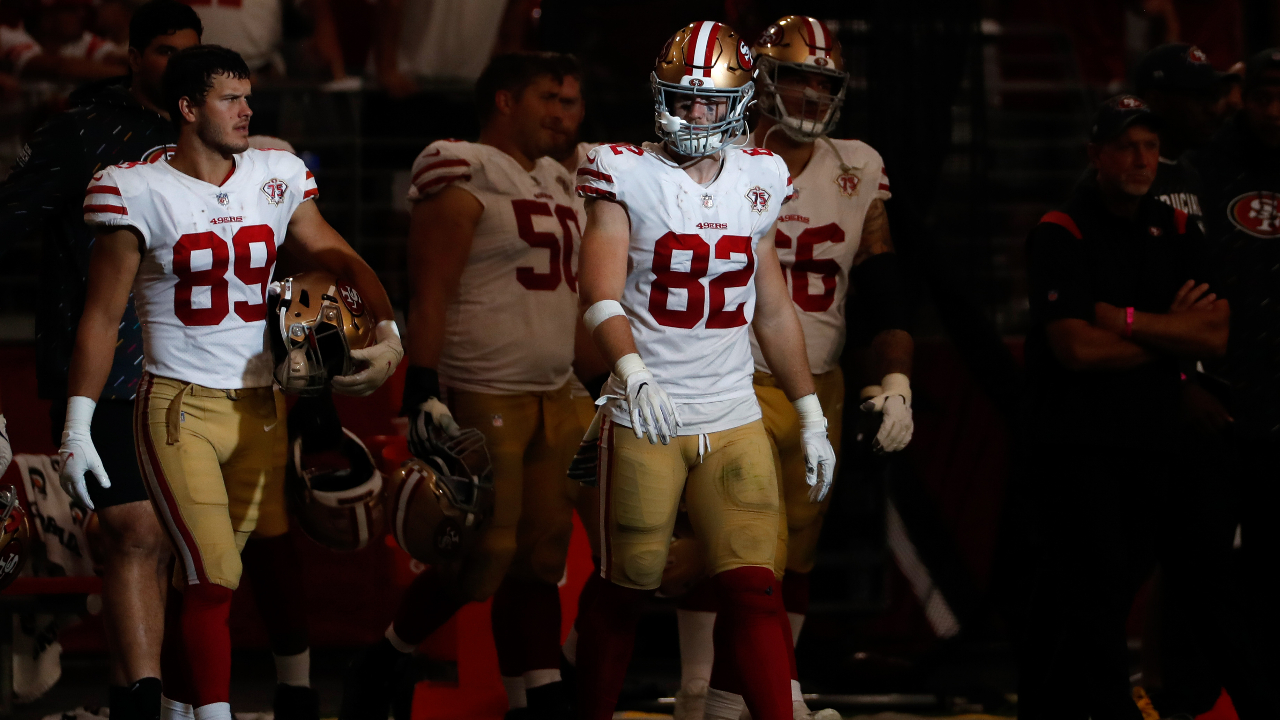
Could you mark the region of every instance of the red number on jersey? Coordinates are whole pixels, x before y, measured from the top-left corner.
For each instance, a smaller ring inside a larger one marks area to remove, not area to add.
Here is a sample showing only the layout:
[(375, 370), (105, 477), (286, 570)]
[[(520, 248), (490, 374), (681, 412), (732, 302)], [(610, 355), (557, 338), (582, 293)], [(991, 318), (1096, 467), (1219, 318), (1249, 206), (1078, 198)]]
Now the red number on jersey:
[(776, 153), (764, 148), (746, 148), (742, 151), (750, 156), (772, 156)]
[(724, 235), (715, 245), (715, 255), (717, 259), (730, 260), (732, 254), (741, 254), (746, 256), (746, 263), (742, 268), (721, 273), (710, 282), (711, 298), (711, 307), (705, 327), (716, 329), (723, 329), (743, 326), (747, 323), (742, 302), (734, 310), (725, 310), (726, 290), (733, 288), (744, 287), (750, 282), (754, 271), (754, 257), (751, 246), (751, 238), (746, 236)]
[[(260, 303), (238, 301), (234, 303), (234, 312), (246, 322), (254, 322), (264, 320), (267, 312), (266, 295), (276, 258), (276, 249), (273, 230), (268, 225), (254, 225), (240, 228), (233, 236), (232, 241), (235, 252), (234, 275), (248, 288), (258, 284), (260, 291)], [(252, 267), (252, 248), (253, 244), (262, 244), (264, 248), (264, 264), (259, 267)]]
[(562, 262), (564, 279), (570, 290), (577, 293), (577, 278), (574, 269), (574, 252), (575, 238), (581, 239), (581, 230), (577, 213), (573, 208), (557, 204), (555, 208), (555, 214), (560, 223), (563, 233)]
[(614, 155), (621, 155), (624, 151), (629, 152), (640, 157), (644, 154), (644, 150), (634, 145), (626, 143), (616, 143), (607, 145)]
[[(653, 267), (654, 276), (648, 306), (649, 312), (661, 326), (691, 329), (703, 318), (706, 293), (701, 281), (707, 275), (711, 248), (700, 235), (669, 232), (655, 243)], [(747, 286), (754, 271), (754, 258), (749, 237), (726, 235), (717, 240), (715, 249), (716, 259), (730, 260), (732, 254), (745, 254), (746, 262), (744, 268), (723, 272), (711, 280), (711, 306), (705, 327), (716, 329), (738, 327), (746, 324), (744, 309), (741, 304), (733, 310), (725, 310), (727, 289)], [(676, 271), (671, 269), (673, 253), (679, 249), (692, 252), (689, 271)], [(685, 310), (671, 310), (668, 305), (671, 288), (684, 288), (687, 294)]]
[[(175, 285), (174, 308), (175, 314), (186, 326), (210, 326), (220, 324), (229, 313), (229, 283), (226, 274), (230, 261), (228, 241), (211, 231), (181, 235), (173, 249), (173, 273), (179, 279)], [(239, 228), (230, 242), (235, 247), (236, 257), (234, 275), (247, 286), (260, 284), (263, 301), (260, 305), (237, 300), (235, 311), (246, 322), (262, 321), (266, 316), (265, 293), (274, 265), (276, 251), (273, 231), (266, 224)], [(194, 271), (191, 266), (192, 252), (209, 249), (212, 263), (208, 269)], [(251, 246), (255, 243), (266, 243), (266, 262), (262, 268), (251, 267)], [(192, 295), (195, 288), (209, 287), (209, 306), (201, 308), (194, 307)]]
[[(814, 259), (814, 247), (825, 242), (840, 243), (845, 241), (844, 232), (836, 223), (804, 229), (795, 240), (794, 264), (789, 268), (793, 302), (801, 309), (808, 312), (824, 312), (833, 304), (840, 268), (839, 263), (833, 259)], [(810, 293), (809, 273), (816, 273), (820, 278), (824, 288), (821, 294)], [(778, 248), (791, 248), (792, 239), (779, 229), (776, 233), (775, 243)]]
[[(546, 202), (536, 200), (518, 199), (512, 201), (516, 219), (518, 236), (532, 247), (549, 250), (548, 272), (539, 272), (531, 266), (517, 267), (517, 279), (527, 290), (554, 291), (559, 287), (562, 275), (570, 290), (577, 292), (576, 276), (573, 270), (573, 248), (575, 240), (574, 232), (570, 228), (571, 223), (580, 238), (581, 232), (576, 212), (570, 207), (556, 204), (554, 209)], [(556, 217), (563, 232), (563, 241), (551, 232), (539, 231), (534, 228), (533, 216)]]

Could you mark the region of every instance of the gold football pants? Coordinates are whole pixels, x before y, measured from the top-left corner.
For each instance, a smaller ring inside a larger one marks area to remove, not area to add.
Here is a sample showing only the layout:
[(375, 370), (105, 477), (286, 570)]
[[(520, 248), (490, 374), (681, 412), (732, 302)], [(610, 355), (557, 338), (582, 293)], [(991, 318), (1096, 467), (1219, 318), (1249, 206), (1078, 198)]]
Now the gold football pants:
[(448, 406), (459, 426), (477, 429), (484, 435), (493, 470), (495, 510), (474, 553), (464, 562), (459, 577), (459, 589), (466, 599), (480, 601), (495, 593), (505, 574), (557, 584), (563, 576), (572, 529), (572, 516), (579, 484), (567, 477), (568, 468), (586, 430), (568, 386), (544, 393), (493, 394), (447, 389)]
[(745, 566), (773, 567), (780, 521), (779, 494), (773, 461), (763, 423), (759, 420), (723, 432), (677, 437), (668, 445), (652, 444), (645, 438), (637, 440), (631, 428), (615, 425), (607, 414), (602, 425), (600, 461), (602, 572), (607, 579), (626, 587), (652, 590), (660, 585), (682, 495), (710, 575)]
[(209, 388), (147, 373), (143, 377), (135, 405), (135, 440), (139, 464), (152, 502), (168, 534), (179, 561), (174, 580), (187, 585), (210, 583), (236, 589), (242, 570), (240, 553), (251, 533), (263, 537), (281, 536), (289, 529), (284, 493), (284, 476), (287, 446), (287, 427), (284, 397), (272, 387), (226, 390)]

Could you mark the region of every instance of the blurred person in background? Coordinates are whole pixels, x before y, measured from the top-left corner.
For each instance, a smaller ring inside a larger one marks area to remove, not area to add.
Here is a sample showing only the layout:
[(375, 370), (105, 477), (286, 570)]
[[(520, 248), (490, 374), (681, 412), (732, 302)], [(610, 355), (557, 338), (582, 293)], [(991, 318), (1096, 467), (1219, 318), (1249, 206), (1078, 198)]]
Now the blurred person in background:
[(205, 25), (205, 42), (226, 47), (239, 53), (256, 76), (264, 74), (282, 76), (293, 69), (287, 68), (282, 50), (287, 31), (293, 26), (310, 24), (311, 36), (307, 46), (310, 58), (331, 80), (346, 77), (345, 66), (329, 0), (226, 0), (191, 4)]
[(1238, 604), (1232, 617), (1238, 665), (1222, 679), (1241, 718), (1280, 717), (1280, 703), (1274, 689), (1280, 667), (1274, 651), (1280, 632), (1266, 582), (1280, 560), (1280, 527), (1273, 518), (1280, 488), (1273, 479), (1280, 460), (1280, 348), (1275, 339), (1280, 331), (1280, 152), (1280, 48), (1267, 49), (1250, 58), (1245, 67), (1241, 110), (1204, 148), (1192, 154), (1191, 161), (1200, 174), (1205, 188), (1204, 205), (1208, 238), (1220, 270), (1223, 292), (1230, 294), (1232, 308), (1230, 343), (1225, 360), (1204, 363), (1209, 374), (1226, 382), (1226, 403), (1232, 419), (1226, 434), (1230, 453), (1229, 488), (1238, 509), (1239, 547)]
[(98, 62), (116, 66), (119, 75), (127, 72), (127, 48), (93, 33), (95, 10), (87, 0), (41, 0), (28, 17), (27, 26), (46, 52), (55, 53), (65, 57)]
[(1221, 356), (1226, 350), (1230, 309), (1207, 282), (1203, 233), (1185, 212), (1158, 201), (1148, 192), (1156, 177), (1160, 154), (1159, 117), (1139, 98), (1121, 94), (1100, 107), (1087, 148), (1092, 168), (1063, 209), (1046, 214), (1027, 237), (1027, 270), (1032, 326), (1025, 343), (1030, 390), (1027, 429), (1038, 501), (1036, 523), (1043, 535), (1033, 575), (1028, 579), (1017, 636), (1020, 718), (1078, 718), (1142, 720), (1131, 692), (1125, 625), (1133, 599), (1155, 564), (1157, 514), (1146, 509), (1171, 489), (1174, 425), (1180, 394), (1180, 360)]
[(478, 78), (497, 49), (500, 29), (520, 26), (510, 15), (524, 12), (527, 3), (520, 0), (470, 0), (466, 2), (450, 2), (438, 0), (378, 0), (378, 37), (374, 48), (373, 65), (380, 84), (392, 97), (403, 97), (418, 92), (418, 79), (448, 83), (469, 84)]
[[(101, 44), (90, 47), (92, 43), (85, 41), (83, 29), (69, 28), (65, 34), (54, 34), (53, 50), (47, 51), (30, 32), (22, 19), (25, 13), (16, 1), (0, 2), (0, 89), (8, 88), (12, 95), (14, 82), (4, 78), (49, 80), (71, 82), (109, 78), (120, 75), (126, 68), (117, 56), (106, 60), (89, 57), (88, 49), (101, 54)], [(41, 28), (35, 28), (38, 35), (45, 25), (40, 7), (36, 6), (30, 15), (40, 21)], [(78, 6), (66, 15), (72, 19), (71, 26), (82, 13)], [(51, 14), (57, 19), (62, 19), (63, 14), (59, 11)], [(68, 52), (61, 52), (64, 43), (70, 43)], [(49, 28), (61, 24), (55, 21), (50, 21)]]
[(573, 177), (549, 153), (570, 149), (581, 111), (580, 98), (562, 92), (566, 78), (578, 78), (582, 71), (574, 57), (555, 53), (513, 53), (494, 57), (476, 82), (476, 99), (482, 127), (478, 143), (440, 140), (426, 147), (414, 162), (408, 264), (412, 290), (408, 316), (408, 365), (401, 412), (410, 418), (410, 446), (416, 456), (427, 458), (429, 425), (456, 436), (460, 428), (474, 428), (484, 435), (493, 469), (495, 511), (474, 549), (457, 571), (431, 566), (413, 579), (383, 640), (360, 651), (346, 673), (341, 720), (386, 720), (391, 686), (398, 663), (466, 604), (493, 597), (491, 614), (499, 667), (507, 693), (510, 719), (558, 720), (569, 715), (560, 669), (561, 610), (558, 584), (565, 570), (578, 486), (566, 473), (586, 430), (571, 380), (580, 328), (574, 255), (584, 223), (573, 190)]

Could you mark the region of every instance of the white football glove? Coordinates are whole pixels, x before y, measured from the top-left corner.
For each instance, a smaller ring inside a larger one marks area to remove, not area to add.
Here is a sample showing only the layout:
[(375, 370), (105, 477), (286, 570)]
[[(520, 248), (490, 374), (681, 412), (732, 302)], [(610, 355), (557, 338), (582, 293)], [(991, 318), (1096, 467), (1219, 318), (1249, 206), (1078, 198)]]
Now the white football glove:
[(87, 490), (85, 474), (91, 474), (102, 488), (109, 488), (111, 484), (90, 435), (90, 425), (96, 402), (84, 396), (74, 396), (68, 399), (67, 414), (59, 453), (62, 463), (60, 478), (62, 489), (71, 497), (78, 499), (90, 510), (94, 510), (94, 505)]
[[(906, 447), (912, 438), (914, 427), (911, 405), (912, 395), (908, 377), (901, 373), (892, 373), (885, 376), (880, 386), (871, 386), (877, 391), (862, 404), (861, 409), (867, 412), (880, 412), (882, 416), (881, 424), (873, 444), (873, 449), (887, 453), (899, 451)], [(864, 390), (864, 396), (868, 393)]]
[(615, 365), (615, 372), (626, 385), (627, 401), (631, 425), (637, 439), (647, 436), (651, 444), (669, 444), (672, 438), (677, 437), (677, 428), (682, 424), (674, 402), (658, 384), (638, 354), (633, 353), (620, 358)]
[(419, 405), (418, 412), (409, 425), (409, 444), (411, 453), (417, 458), (426, 458), (435, 453), (436, 442), (432, 439), (431, 427), (449, 437), (457, 437), (462, 432), (447, 406), (434, 396)]
[(827, 436), (826, 428), (827, 424), (819, 401), (816, 395), (812, 393), (792, 402), (800, 418), (802, 429), (802, 439), (806, 469), (806, 482), (811, 488), (809, 498), (812, 503), (820, 503), (826, 498), (834, 481), (834, 472), (836, 460), (834, 450)]
[(6, 424), (6, 420), (2, 414), (0, 414), (0, 476), (3, 476), (13, 458), (12, 447), (7, 435)]
[(375, 329), (377, 343), (367, 348), (351, 351), (351, 357), (361, 369), (350, 375), (333, 377), (332, 384), (334, 391), (345, 395), (358, 396), (367, 396), (379, 388), (394, 372), (404, 353), (397, 326), (393, 320), (385, 320), (378, 323)]

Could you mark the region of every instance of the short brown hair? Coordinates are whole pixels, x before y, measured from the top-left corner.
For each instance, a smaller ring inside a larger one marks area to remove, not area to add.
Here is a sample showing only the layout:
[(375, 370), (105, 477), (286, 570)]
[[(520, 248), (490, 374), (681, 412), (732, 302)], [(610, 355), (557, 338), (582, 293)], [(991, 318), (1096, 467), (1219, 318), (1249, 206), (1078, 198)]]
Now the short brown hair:
[(496, 92), (505, 90), (518, 97), (539, 77), (550, 76), (560, 83), (567, 76), (581, 79), (582, 73), (580, 64), (576, 57), (570, 54), (551, 52), (514, 52), (495, 56), (489, 63), (476, 81), (475, 90), (478, 116), (482, 124), (487, 123), (494, 111)]

